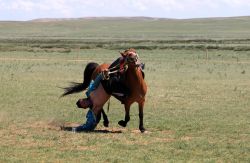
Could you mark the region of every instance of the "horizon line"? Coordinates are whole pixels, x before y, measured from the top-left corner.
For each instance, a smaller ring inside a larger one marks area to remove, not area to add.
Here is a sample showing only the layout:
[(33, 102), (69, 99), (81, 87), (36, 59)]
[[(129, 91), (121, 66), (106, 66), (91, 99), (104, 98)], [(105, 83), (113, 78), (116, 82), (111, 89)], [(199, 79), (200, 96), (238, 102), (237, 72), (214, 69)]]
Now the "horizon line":
[(37, 18), (26, 20), (0, 20), (0, 22), (24, 22), (41, 21), (54, 21), (52, 20), (57, 21), (71, 20), (88, 19), (118, 19), (116, 18), (125, 19), (152, 19), (173, 20), (185, 20), (202, 19), (212, 19), (229, 18), (235, 18), (250, 17), (250, 15), (242, 15), (240, 16), (217, 16), (205, 17), (201, 17), (183, 18), (175, 18), (159, 17), (141, 16), (93, 16), (75, 17), (68, 17), (70, 18), (64, 17), (45, 17)]

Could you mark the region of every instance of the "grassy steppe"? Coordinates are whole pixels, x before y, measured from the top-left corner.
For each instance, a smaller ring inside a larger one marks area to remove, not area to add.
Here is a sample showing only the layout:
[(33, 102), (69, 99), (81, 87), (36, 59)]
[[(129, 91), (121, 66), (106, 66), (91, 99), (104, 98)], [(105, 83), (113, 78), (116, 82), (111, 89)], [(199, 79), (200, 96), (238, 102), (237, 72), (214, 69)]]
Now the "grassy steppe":
[(250, 17), (234, 17), (236, 18), (190, 19), (185, 20), (165, 19), (146, 19), (140, 18), (136, 19), (108, 18), (84, 19), (63, 21), (55, 21), (51, 20), (45, 21), (12, 22), (1, 22), (0, 29), (0, 38), (10, 39), (11, 38), (51, 38), (51, 37), (60, 39), (64, 38), (69, 39), (102, 39), (111, 40), (115, 39), (136, 40), (166, 40), (189, 39), (249, 39), (250, 35), (249, 31), (250, 21)]
[(14, 22), (0, 22), (0, 51), (23, 51), (36, 52), (40, 51), (53, 52), (58, 51), (67, 53), (74, 49), (88, 49), (99, 48), (119, 50), (133, 46), (137, 49), (146, 49), (150, 50), (157, 49), (210, 49), (227, 50), (246, 51), (250, 50), (250, 17), (237, 17), (233, 18), (193, 19), (184, 20), (164, 19), (129, 18), (125, 19), (117, 18), (105, 18), (53, 21), (54, 20), (40, 21)]
[[(0, 45), (0, 81), (1, 85), (0, 94), (0, 162), (87, 162), (186, 162), (250, 162), (250, 156), (250, 81), (250, 53), (247, 49), (237, 50), (239, 44), (248, 47), (249, 31), (247, 18), (226, 19), (223, 23), (218, 20), (168, 20), (179, 24), (170, 29), (163, 20), (146, 22), (152, 24), (146, 30), (142, 30), (140, 35), (133, 35), (133, 30), (148, 26), (133, 21), (131, 26), (117, 26), (117, 33), (115, 30), (99, 28), (101, 24), (113, 26), (115, 24), (126, 24), (124, 20), (88, 20), (81, 22), (45, 22), (51, 25), (44, 26), (44, 22), (12, 22), (0, 23), (1, 40)], [(119, 55), (118, 51), (128, 46), (137, 47), (141, 60), (146, 63), (146, 80), (149, 87), (145, 109), (145, 126), (148, 132), (142, 135), (138, 129), (138, 110), (135, 104), (131, 109), (131, 120), (128, 127), (124, 129), (118, 126), (117, 122), (125, 117), (123, 107), (112, 97), (110, 110), (108, 114), (110, 121), (110, 128), (104, 128), (102, 124), (98, 125), (97, 130), (107, 132), (96, 132), (75, 134), (60, 130), (60, 125), (76, 125), (82, 123), (85, 119), (86, 111), (76, 109), (75, 103), (78, 98), (82, 98), (84, 94), (77, 94), (62, 99), (58, 98), (62, 91), (59, 87), (67, 86), (70, 81), (82, 81), (82, 72), (87, 62), (91, 61), (104, 62), (111, 62)], [(233, 47), (226, 50), (222, 48), (207, 48), (208, 44), (216, 44), (216, 42), (221, 46)], [(214, 29), (217, 33), (209, 32), (211, 22), (215, 25), (225, 27)], [(184, 23), (191, 22), (193, 33)], [(192, 22), (199, 21), (204, 28), (200, 28)], [(227, 23), (239, 21), (230, 27)], [(78, 48), (84, 44), (90, 46), (87, 48)], [(81, 23), (85, 24), (86, 30), (82, 30)], [(91, 35), (91, 39), (84, 38), (87, 34)], [(195, 45), (201, 45), (201, 47), (186, 47)], [(145, 35), (145, 39), (140, 39), (141, 35)], [(176, 36), (171, 40), (171, 33)], [(146, 45), (150, 47), (157, 46), (154, 48), (145, 48)], [(182, 23), (182, 31), (178, 30)], [(152, 26), (153, 22), (159, 29)], [(188, 39), (182, 39), (183, 34)], [(51, 32), (46, 30), (51, 27)], [(173, 43), (178, 48), (173, 48)], [(172, 48), (161, 48), (168, 46)]]

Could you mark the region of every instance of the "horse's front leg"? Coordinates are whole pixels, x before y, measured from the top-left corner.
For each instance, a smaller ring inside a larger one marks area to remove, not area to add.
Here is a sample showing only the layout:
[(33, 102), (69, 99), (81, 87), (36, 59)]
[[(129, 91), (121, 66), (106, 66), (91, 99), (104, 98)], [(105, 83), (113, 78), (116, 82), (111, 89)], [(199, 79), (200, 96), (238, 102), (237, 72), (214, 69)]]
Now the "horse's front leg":
[(139, 128), (142, 133), (146, 130), (145, 129), (143, 123), (143, 114), (144, 102), (140, 102), (142, 103), (139, 103)]
[(109, 125), (109, 121), (107, 116), (104, 110), (102, 108), (101, 114), (102, 112), (103, 118), (103, 125), (106, 127), (110, 126)]
[(130, 105), (132, 104), (125, 104), (125, 120), (121, 120), (117, 123), (121, 126), (124, 127), (126, 127), (126, 126), (130, 119)]
[(96, 117), (96, 122), (98, 125), (101, 119), (101, 113), (99, 113)]
[(103, 111), (103, 107), (100, 113), (99, 112), (96, 118), (96, 122), (98, 125), (101, 119), (101, 114), (103, 118), (103, 125), (106, 127), (110, 126), (109, 125), (109, 121), (107, 116), (104, 110)]

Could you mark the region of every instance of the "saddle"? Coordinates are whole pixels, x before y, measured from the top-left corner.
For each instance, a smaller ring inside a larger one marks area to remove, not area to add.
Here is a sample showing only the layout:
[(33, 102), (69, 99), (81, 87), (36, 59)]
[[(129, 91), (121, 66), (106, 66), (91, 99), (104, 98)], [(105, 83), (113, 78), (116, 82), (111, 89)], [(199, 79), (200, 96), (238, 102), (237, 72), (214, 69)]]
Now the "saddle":
[[(107, 93), (113, 96), (121, 102), (123, 103), (127, 96), (128, 97), (130, 94), (130, 89), (125, 85), (125, 81), (124, 83), (126, 77), (125, 72), (126, 70), (123, 58), (119, 58), (113, 62), (108, 68), (113, 70), (115, 69), (119, 70), (115, 73), (110, 74), (108, 80), (102, 80), (101, 82), (104, 89)], [(143, 70), (145, 66), (145, 64), (143, 64), (140, 66), (143, 78), (145, 77)]]

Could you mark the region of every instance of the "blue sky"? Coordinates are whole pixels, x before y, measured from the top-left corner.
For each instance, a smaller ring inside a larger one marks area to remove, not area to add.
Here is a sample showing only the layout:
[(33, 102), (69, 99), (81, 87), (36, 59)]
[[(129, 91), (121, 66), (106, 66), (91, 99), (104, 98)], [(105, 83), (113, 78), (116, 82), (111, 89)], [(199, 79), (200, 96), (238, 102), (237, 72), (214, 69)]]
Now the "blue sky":
[(243, 16), (250, 16), (250, 0), (0, 0), (0, 20), (29, 20), (39, 18), (71, 18), (88, 17), (109, 16), (113, 17), (120, 16), (147, 16), (152, 17), (175, 18), (190, 18), (213, 17)]

